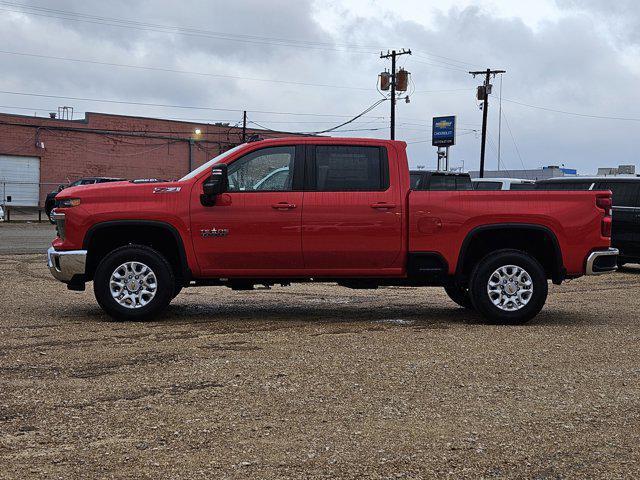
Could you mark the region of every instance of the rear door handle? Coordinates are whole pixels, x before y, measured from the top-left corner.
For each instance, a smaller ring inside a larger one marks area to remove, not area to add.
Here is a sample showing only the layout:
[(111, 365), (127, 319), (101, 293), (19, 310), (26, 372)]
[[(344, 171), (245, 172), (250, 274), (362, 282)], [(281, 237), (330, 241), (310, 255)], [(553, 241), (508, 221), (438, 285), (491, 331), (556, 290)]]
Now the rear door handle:
[(278, 202), (280, 203), (272, 204), (272, 208), (274, 209), (283, 210), (292, 209), (296, 208), (296, 205), (288, 202)]
[(389, 203), (383, 202), (378, 202), (376, 203), (372, 203), (370, 206), (375, 209), (392, 209), (396, 208), (396, 204)]

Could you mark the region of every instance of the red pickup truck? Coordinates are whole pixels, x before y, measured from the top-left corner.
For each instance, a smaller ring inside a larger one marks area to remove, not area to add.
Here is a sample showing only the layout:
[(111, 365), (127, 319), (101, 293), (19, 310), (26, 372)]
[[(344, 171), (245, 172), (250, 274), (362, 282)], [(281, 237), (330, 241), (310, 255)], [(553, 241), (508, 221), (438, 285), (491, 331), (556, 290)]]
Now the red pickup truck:
[(289, 284), (293, 282), (330, 281), (349, 288), (375, 288), (388, 285), (441, 286), (458, 305), (475, 310), (491, 322), (522, 323), (538, 314), (546, 300), (548, 279), (557, 284), (568, 278), (615, 271), (618, 251), (610, 247), (611, 219), (611, 194), (607, 191), (460, 191), (443, 176), (431, 175), (431, 185), (411, 191), (405, 142), (368, 139), (301, 137), (257, 141), (240, 145), (218, 156), (176, 182), (127, 181), (66, 189), (57, 195), (54, 213), (58, 234), (47, 254), (51, 273), (73, 290), (84, 290), (85, 282), (93, 280), (96, 299), (104, 310), (117, 319), (143, 319), (157, 316), (184, 287), (200, 285), (224, 285), (236, 289), (251, 289), (256, 285)]

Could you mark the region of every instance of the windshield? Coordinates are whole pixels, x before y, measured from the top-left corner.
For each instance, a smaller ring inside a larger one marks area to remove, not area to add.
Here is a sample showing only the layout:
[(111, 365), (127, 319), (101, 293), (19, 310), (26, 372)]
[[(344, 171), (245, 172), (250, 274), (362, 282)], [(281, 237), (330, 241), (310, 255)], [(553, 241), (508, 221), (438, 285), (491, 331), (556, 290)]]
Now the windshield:
[(241, 144), (215, 157), (196, 169), (192, 171), (178, 181), (184, 181), (189, 180), (197, 176), (201, 173), (205, 171), (210, 169), (215, 164), (226, 158), (234, 153), (244, 146), (246, 144)]

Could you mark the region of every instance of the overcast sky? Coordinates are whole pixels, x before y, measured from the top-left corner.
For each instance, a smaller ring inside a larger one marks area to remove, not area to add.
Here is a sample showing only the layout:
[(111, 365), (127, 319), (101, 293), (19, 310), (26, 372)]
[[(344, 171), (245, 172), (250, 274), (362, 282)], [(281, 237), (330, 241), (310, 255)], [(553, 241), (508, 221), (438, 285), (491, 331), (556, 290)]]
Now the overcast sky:
[[(479, 156), (481, 113), (475, 101), (475, 87), (480, 82), (465, 72), (489, 67), (507, 70), (503, 78), (502, 162), (508, 168), (533, 168), (559, 163), (592, 174), (598, 166), (638, 163), (638, 132), (640, 128), (640, 3), (636, 0), (480, 0), (406, 0), (402, 2), (370, 0), (243, 0), (225, 1), (203, 0), (93, 1), (85, 0), (0, 1), (0, 91), (9, 92), (202, 107), (210, 109), (170, 108), (0, 93), (0, 111), (45, 116), (60, 105), (73, 105), (77, 117), (88, 111), (237, 123), (242, 113), (228, 110), (249, 110), (249, 120), (270, 128), (291, 131), (318, 131), (341, 123), (383, 97), (376, 90), (377, 74), (390, 64), (379, 58), (380, 50), (410, 48), (414, 55), (402, 57), (398, 63), (412, 73), (411, 103), (399, 102), (397, 138), (408, 142), (411, 164), (435, 168), (435, 148), (431, 146), (429, 126), (433, 115), (450, 114), (458, 115), (458, 141), (452, 152), (452, 165), (477, 170)], [(342, 130), (360, 130), (339, 135), (388, 138), (389, 101)], [(499, 77), (495, 79), (491, 100), (487, 168), (497, 166)]]

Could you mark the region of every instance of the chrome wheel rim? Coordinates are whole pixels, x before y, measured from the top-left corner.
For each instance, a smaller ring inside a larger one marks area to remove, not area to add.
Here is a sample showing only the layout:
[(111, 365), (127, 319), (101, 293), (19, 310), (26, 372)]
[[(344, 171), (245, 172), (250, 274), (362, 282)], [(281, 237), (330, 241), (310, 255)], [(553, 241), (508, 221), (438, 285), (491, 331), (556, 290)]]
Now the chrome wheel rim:
[(134, 261), (130, 261), (122, 264), (115, 269), (112, 274), (110, 280), (110, 291), (113, 298), (122, 306), (129, 309), (135, 309), (143, 307), (151, 302), (155, 296), (158, 288), (156, 275), (151, 268), (143, 263)]
[(516, 265), (504, 265), (495, 270), (490, 276), (487, 285), (487, 293), (492, 303), (501, 310), (506, 311), (516, 311), (525, 307), (531, 301), (533, 294), (533, 284), (530, 274), (524, 269)]

